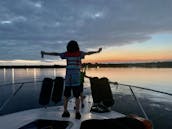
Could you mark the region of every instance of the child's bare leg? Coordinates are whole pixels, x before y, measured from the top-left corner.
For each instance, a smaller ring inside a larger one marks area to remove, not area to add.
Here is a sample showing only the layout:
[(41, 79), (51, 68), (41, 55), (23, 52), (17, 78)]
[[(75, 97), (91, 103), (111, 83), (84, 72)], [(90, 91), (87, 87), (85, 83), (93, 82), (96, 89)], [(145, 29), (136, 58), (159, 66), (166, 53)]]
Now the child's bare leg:
[(77, 97), (75, 102), (76, 106), (76, 112), (79, 112), (80, 106), (80, 99), (78, 98)]
[(70, 114), (67, 109), (68, 103), (68, 98), (66, 97), (64, 97), (64, 111), (62, 115), (62, 117), (70, 117)]
[(77, 100), (75, 101), (76, 105), (76, 113), (75, 117), (76, 119), (80, 119), (81, 117), (81, 115), (79, 111), (80, 107), (80, 101), (79, 97), (75, 99)]
[(66, 97), (64, 97), (64, 112), (67, 111), (68, 102), (68, 98)]
[(81, 98), (81, 104), (83, 104), (83, 95), (84, 94), (80, 93), (80, 98), (81, 96), (80, 100)]
[(83, 93), (80, 93), (81, 101), (81, 106), (83, 109), (84, 105), (84, 98)]

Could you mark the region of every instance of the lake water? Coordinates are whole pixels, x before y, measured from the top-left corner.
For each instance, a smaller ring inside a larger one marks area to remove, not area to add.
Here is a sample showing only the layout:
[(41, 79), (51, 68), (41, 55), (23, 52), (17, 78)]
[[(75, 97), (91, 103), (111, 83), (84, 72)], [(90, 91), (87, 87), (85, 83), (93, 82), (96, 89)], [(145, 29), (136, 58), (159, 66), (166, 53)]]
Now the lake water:
[[(172, 76), (171, 78), (172, 72), (172, 68), (90, 68), (86, 71), (88, 76), (90, 76), (95, 77), (93, 76), (102, 77), (108, 77), (110, 81), (117, 81), (117, 82), (126, 84), (135, 85), (142, 87), (150, 88), (152, 89), (159, 90), (172, 93)], [(34, 81), (43, 79), (45, 77), (52, 77), (60, 76), (64, 77), (65, 73), (65, 69), (61, 68), (59, 69), (53, 68), (55, 69), (50, 68), (50, 69), (27, 68), (25, 69), (0, 69), (0, 85), (8, 83), (13, 83), (27, 81)]]
[[(41, 80), (45, 77), (55, 78), (56, 76), (60, 76), (65, 77), (65, 69), (61, 68), (60, 69), (56, 68), (45, 69), (33, 68), (27, 68), (25, 69), (0, 69), (0, 103), (1, 107), (9, 98), (9, 100), (3, 109), (0, 110), (1, 115), (26, 109), (33, 108), (42, 107), (38, 103), (39, 95), (41, 87), (41, 83), (37, 82), (37, 81)], [(86, 72), (87, 75), (93, 77), (97, 76), (98, 77), (107, 77), (110, 81), (115, 82), (143, 87), (145, 88), (149, 88), (162, 91), (167, 92), (172, 94), (172, 68), (88, 68)], [(156, 93), (149, 91), (133, 88), (136, 95), (140, 100), (144, 108), (149, 115), (148, 116), (154, 124), (155, 129), (161, 129), (172, 128), (171, 120), (172, 112), (172, 96), (166, 95), (160, 93)], [(128, 87), (121, 87), (113, 86), (112, 90), (114, 94), (115, 102), (113, 109), (126, 114), (132, 114), (136, 113), (143, 116), (134, 100)], [(20, 84), (14, 84), (20, 82), (28, 82), (31, 81), (35, 82), (31, 84), (29, 83), (24, 85), (16, 95), (12, 96), (15, 92), (20, 86)], [(89, 86), (89, 80), (85, 78), (85, 86)], [(4, 85), (10, 83), (13, 85)], [(54, 105), (52, 102), (50, 105)], [(125, 108), (129, 106), (131, 108)]]

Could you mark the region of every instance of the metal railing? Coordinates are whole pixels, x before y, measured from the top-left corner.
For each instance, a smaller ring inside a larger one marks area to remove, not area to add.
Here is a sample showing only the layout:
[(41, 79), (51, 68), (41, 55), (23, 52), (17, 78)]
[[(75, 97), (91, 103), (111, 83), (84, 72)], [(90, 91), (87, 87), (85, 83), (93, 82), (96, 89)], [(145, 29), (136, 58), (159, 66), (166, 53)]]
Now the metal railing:
[(148, 116), (145, 111), (141, 103), (134, 92), (132, 88), (142, 89), (143, 90), (152, 91), (158, 93), (165, 94), (171, 96), (172, 96), (172, 94), (170, 93), (165, 92), (152, 89), (148, 88), (144, 88), (139, 86), (132, 85), (124, 84), (116, 82), (113, 82), (109, 81), (109, 83), (114, 85), (128, 87), (130, 90), (132, 94), (132, 95), (134, 98), (141, 111), (146, 119), (149, 119)]
[(19, 85), (19, 87), (14, 91), (15, 92), (11, 94), (0, 106), (0, 113), (4, 108), (11, 100), (22, 88), (24, 86), (26, 85), (24, 84), (38, 83), (43, 81), (27, 81), (29, 82), (24, 82), (10, 83), (2, 85), (0, 85), (0, 89), (1, 87), (10, 86)]
[[(144, 88), (139, 86), (124, 84), (116, 82), (113, 82), (109, 81), (109, 83), (117, 86), (122, 86), (129, 87), (130, 91), (131, 91), (132, 95), (134, 98), (136, 102), (143, 114), (146, 119), (148, 119), (148, 116), (144, 110), (144, 109), (141, 103), (134, 92), (132, 88), (136, 88), (145, 90), (152, 91), (158, 93), (160, 93), (172, 96), (172, 94), (170, 93), (165, 92), (152, 89), (148, 88)], [(4, 108), (17, 93), (21, 90), (24, 85), (25, 87), (25, 84), (34, 83), (38, 83), (43, 81), (29, 81), (27, 82), (20, 82), (12, 84), (10, 83), (2, 85), (0, 85), (0, 87), (8, 86), (13, 85), (19, 85), (19, 86), (15, 91), (15, 92), (8, 97), (0, 106), (0, 113)], [(92, 77), (85, 76), (85, 77), (90, 79)]]

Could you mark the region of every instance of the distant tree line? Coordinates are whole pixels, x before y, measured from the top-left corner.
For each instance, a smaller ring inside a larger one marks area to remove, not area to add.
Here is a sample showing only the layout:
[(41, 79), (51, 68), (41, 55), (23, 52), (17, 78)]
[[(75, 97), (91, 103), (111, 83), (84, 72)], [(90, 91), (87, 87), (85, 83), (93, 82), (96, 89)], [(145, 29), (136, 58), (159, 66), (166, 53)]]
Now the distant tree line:
[[(108, 64), (102, 63), (93, 63), (95, 64), (90, 63), (86, 63), (82, 64), (84, 68), (85, 67), (93, 68), (102, 67), (140, 67), (155, 68), (172, 68), (172, 60), (170, 63), (170, 61), (168, 62), (157, 62), (141, 63), (106, 63)], [(63, 65), (2, 65), (4, 66), (0, 66), (0, 68), (64, 68), (67, 66)]]
[(98, 63), (93, 64), (91, 63), (87, 63), (83, 64), (83, 66), (92, 67), (141, 67), (156, 68), (172, 68), (172, 62), (151, 62), (149, 63), (116, 63), (116, 64), (114, 63), (110, 63), (106, 64)]

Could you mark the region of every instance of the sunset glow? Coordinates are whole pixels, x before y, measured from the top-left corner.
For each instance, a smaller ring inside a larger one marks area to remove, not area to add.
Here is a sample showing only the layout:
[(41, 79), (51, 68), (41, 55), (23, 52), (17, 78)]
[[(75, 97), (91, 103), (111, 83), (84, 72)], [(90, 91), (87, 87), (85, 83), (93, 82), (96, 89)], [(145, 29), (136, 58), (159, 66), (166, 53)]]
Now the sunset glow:
[(84, 62), (92, 62), (97, 63), (95, 62), (110, 63), (129, 62), (143, 62), (162, 61), (172, 61), (172, 34), (171, 36), (167, 36), (171, 38), (169, 42), (171, 43), (166, 42), (166, 43), (162, 41), (163, 42), (159, 43), (156, 42), (157, 38), (154, 39), (154, 38), (146, 42), (144, 42), (140, 44), (135, 43), (128, 45), (116, 47), (110, 47), (107, 49), (106, 49), (101, 53), (97, 55), (92, 55), (85, 58)]

